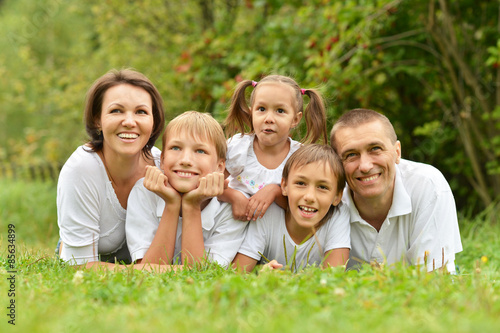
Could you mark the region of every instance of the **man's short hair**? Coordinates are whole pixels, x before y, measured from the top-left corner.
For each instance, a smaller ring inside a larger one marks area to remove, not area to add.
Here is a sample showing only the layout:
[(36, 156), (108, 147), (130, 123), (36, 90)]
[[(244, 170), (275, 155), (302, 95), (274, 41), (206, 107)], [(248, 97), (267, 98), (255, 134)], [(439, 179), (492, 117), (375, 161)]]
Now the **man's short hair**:
[(379, 121), (384, 126), (387, 135), (390, 139), (392, 143), (396, 143), (397, 137), (393, 126), (389, 119), (384, 115), (380, 113), (373, 110), (367, 109), (353, 109), (343, 114), (335, 123), (331, 131), (330, 136), (330, 144), (333, 148), (338, 153), (336, 145), (336, 140), (335, 135), (338, 130), (344, 128), (355, 128), (361, 125), (371, 122), (375, 121)]

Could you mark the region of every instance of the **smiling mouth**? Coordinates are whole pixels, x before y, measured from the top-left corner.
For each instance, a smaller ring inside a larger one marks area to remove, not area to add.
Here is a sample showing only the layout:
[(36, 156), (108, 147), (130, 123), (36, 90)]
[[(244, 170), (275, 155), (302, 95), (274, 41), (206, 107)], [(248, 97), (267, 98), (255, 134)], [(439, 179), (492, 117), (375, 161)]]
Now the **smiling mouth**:
[(363, 177), (358, 177), (357, 179), (362, 182), (368, 182), (378, 179), (380, 176), (380, 174), (374, 174), (376, 175), (372, 175), (367, 177), (361, 178)]
[(134, 133), (121, 133), (117, 135), (119, 136), (118, 137), (122, 138), (123, 139), (135, 139), (139, 137), (139, 135)]
[(303, 214), (303, 215), (308, 216), (313, 216), (318, 210), (314, 208), (303, 206), (299, 206), (299, 208)]
[(189, 178), (193, 177), (197, 175), (197, 173), (184, 171), (174, 171), (179, 177), (184, 178)]

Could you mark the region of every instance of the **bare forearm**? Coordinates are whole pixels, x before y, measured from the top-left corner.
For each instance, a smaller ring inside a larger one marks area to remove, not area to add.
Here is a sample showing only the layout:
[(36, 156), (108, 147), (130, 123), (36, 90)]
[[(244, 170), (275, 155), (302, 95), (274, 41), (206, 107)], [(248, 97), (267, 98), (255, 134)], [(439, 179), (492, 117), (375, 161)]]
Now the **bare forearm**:
[(140, 263), (167, 264), (171, 263), (174, 253), (177, 230), (180, 208), (180, 204), (169, 204), (171, 205), (166, 205), (164, 211), (154, 238), (148, 250), (142, 259)]
[(240, 195), (242, 194), (238, 191), (234, 189), (230, 188), (226, 188), (223, 193), (217, 197), (219, 201), (226, 202), (233, 204), (235, 204), (235, 200), (236, 200), (238, 195), (242, 196)]
[(254, 259), (240, 253), (237, 253), (234, 259), (233, 258), (232, 267), (234, 268), (239, 272), (246, 272), (248, 273), (252, 271), (256, 265), (258, 261)]
[(191, 266), (195, 263), (203, 260), (205, 252), (201, 220), (201, 211), (200, 206), (183, 204), (182, 242), (182, 264)]
[(96, 271), (105, 270), (121, 270), (133, 268), (133, 269), (149, 271), (150, 272), (160, 273), (174, 271), (178, 270), (183, 269), (183, 265), (162, 265), (146, 263), (142, 263), (129, 265), (123, 265), (105, 262), (96, 261), (86, 263), (88, 264), (75, 266), (75, 267), (80, 269), (83, 268), (92, 270)]
[(326, 259), (323, 264), (324, 268), (330, 267), (334, 267), (338, 266), (345, 265), (349, 257), (350, 249), (348, 248), (337, 248), (339, 249), (334, 249), (329, 251), (325, 253)]

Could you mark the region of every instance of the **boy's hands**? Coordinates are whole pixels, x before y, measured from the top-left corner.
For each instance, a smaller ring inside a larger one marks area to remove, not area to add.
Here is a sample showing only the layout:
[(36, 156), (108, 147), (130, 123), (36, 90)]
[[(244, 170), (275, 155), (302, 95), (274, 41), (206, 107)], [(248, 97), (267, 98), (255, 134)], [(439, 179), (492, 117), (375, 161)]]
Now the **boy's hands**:
[(261, 271), (270, 271), (280, 269), (284, 266), (283, 265), (279, 263), (275, 260), (273, 259), (262, 267)]
[(276, 197), (281, 194), (281, 189), (279, 185), (275, 184), (268, 184), (260, 190), (250, 198), (245, 212), (246, 218), (249, 221), (253, 219), (254, 221), (258, 218), (262, 218), (270, 205), (274, 202)]
[(180, 201), (181, 195), (173, 188), (169, 185), (167, 176), (159, 169), (157, 167), (148, 165), (146, 168), (146, 174), (143, 183), (146, 188), (159, 196), (167, 203), (175, 202), (176, 200)]
[(224, 185), (225, 183), (224, 174), (220, 172), (213, 172), (201, 178), (199, 184), (197, 188), (189, 192), (185, 193), (182, 197), (182, 202), (189, 205), (195, 205), (199, 206), (201, 203), (207, 199), (219, 196), (224, 192)]

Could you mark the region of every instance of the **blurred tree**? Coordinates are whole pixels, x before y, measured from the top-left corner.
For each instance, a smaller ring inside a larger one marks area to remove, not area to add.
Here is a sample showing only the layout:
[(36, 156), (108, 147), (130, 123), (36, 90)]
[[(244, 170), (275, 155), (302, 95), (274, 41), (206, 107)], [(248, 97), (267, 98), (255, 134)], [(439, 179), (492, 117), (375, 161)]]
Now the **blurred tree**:
[[(302, 87), (319, 88), (327, 98), (329, 127), (343, 111), (358, 107), (371, 108), (385, 113), (393, 122), (403, 146), (403, 157), (433, 164), (441, 170), (450, 181), (460, 207), (475, 210), (486, 207), (500, 198), (500, 55), (499, 26), (500, 5), (499, 1), (395, 0), (352, 0), (338, 1), (316, 0), (196, 0), (91, 1), (75, 3), (58, 0), (42, 0), (35, 3), (28, 0), (8, 0), (1, 6), (0, 27), (5, 33), (0, 39), (0, 89), (2, 107), (0, 140), (7, 143), (0, 149), (0, 159), (27, 161), (44, 160), (64, 160), (84, 138), (82, 119), (84, 93), (94, 80), (111, 68), (132, 67), (144, 73), (157, 85), (165, 100), (167, 120), (186, 110), (207, 111), (222, 121), (234, 87), (242, 79), (257, 79), (271, 72), (293, 76)], [(302, 126), (295, 135), (299, 137), (304, 130)]]

